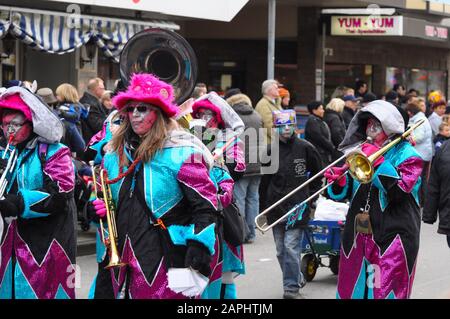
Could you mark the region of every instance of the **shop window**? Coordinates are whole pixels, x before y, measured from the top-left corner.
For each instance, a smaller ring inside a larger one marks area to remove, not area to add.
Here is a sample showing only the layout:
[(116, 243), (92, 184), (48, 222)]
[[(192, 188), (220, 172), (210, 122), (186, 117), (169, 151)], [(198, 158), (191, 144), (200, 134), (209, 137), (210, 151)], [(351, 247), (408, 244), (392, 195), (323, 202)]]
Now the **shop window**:
[(413, 69), (390, 67), (386, 68), (386, 91), (392, 89), (395, 84), (403, 84), (406, 88), (408, 90), (413, 88), (419, 91), (420, 95), (427, 95), (431, 91), (436, 90), (440, 90), (446, 94), (447, 73), (446, 71), (436, 70), (430, 70), (411, 68)]
[(219, 95), (224, 93), (227, 89), (232, 88), (238, 88), (245, 92), (246, 89), (245, 84), (245, 72), (244, 63), (237, 61), (232, 61), (228, 60), (224, 61), (219, 61), (209, 61), (208, 66), (209, 76), (208, 87), (208, 91), (216, 91)]

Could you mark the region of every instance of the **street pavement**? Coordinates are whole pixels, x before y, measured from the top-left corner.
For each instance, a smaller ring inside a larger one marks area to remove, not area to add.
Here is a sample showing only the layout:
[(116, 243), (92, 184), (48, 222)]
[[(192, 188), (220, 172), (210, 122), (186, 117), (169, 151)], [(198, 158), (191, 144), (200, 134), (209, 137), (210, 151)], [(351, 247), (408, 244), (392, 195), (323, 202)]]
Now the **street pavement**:
[[(246, 274), (236, 278), (238, 297), (242, 299), (281, 299), (283, 294), (281, 273), (278, 263), (272, 233), (269, 232), (263, 235), (258, 233), (255, 243), (244, 246), (244, 254), (246, 262)], [(436, 233), (437, 225), (430, 225), (422, 224), (421, 237), (421, 242), (413, 291), (412, 298), (433, 299), (450, 298), (450, 249), (447, 245), (445, 236)], [(312, 282), (307, 283), (302, 292), (307, 299), (335, 299), (337, 276), (333, 275), (329, 268), (318, 268), (316, 276)], [(76, 260), (81, 271), (80, 285), (77, 291), (77, 298), (87, 298), (90, 285), (97, 271), (97, 267), (95, 255), (89, 255), (80, 257)], [(328, 263), (328, 259), (324, 263)]]

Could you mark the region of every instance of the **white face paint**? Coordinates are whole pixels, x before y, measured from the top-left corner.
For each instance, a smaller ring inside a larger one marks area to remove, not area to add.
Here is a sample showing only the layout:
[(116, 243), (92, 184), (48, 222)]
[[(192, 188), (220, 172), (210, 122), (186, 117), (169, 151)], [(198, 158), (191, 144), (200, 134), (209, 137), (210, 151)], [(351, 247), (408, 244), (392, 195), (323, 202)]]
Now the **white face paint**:
[(142, 103), (134, 103), (132, 102), (127, 105), (126, 110), (127, 115), (129, 119), (133, 130), (137, 135), (141, 136), (147, 133), (151, 128), (156, 120), (157, 114), (157, 107), (148, 104)]

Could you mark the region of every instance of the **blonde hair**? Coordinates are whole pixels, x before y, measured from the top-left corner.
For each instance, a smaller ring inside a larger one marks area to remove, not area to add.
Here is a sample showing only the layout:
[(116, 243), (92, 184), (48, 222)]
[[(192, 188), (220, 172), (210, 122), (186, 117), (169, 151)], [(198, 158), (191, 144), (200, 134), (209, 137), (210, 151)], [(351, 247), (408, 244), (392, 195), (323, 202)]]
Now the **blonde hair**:
[(104, 92), (100, 100), (101, 100), (102, 105), (105, 100), (109, 100), (111, 99), (111, 95), (113, 92), (109, 90), (108, 90)]
[(445, 127), (450, 127), (450, 124), (446, 122), (442, 122), (439, 126), (439, 132), (443, 131)]
[(326, 109), (329, 109), (339, 113), (342, 113), (344, 109), (345, 103), (342, 99), (338, 98), (334, 98), (326, 105)]
[[(150, 161), (154, 156), (158, 150), (161, 150), (167, 137), (172, 124), (170, 120), (161, 110), (157, 109), (156, 112), (156, 119), (149, 131), (144, 135), (142, 136), (140, 144), (137, 149), (135, 155), (135, 159), (139, 159), (144, 163)], [(124, 115), (122, 123), (113, 137), (111, 142), (113, 150), (119, 154), (120, 166), (127, 166), (129, 163), (127, 158), (124, 153), (123, 148), (126, 142), (126, 137), (132, 130), (131, 124), (128, 115)]]
[(62, 98), (64, 102), (74, 103), (78, 103), (79, 101), (79, 96), (77, 91), (76, 88), (72, 85), (68, 83), (63, 83), (57, 87), (56, 92), (55, 90), (56, 95)]
[(449, 124), (450, 126), (450, 114), (444, 114), (442, 118), (442, 122), (445, 123)]

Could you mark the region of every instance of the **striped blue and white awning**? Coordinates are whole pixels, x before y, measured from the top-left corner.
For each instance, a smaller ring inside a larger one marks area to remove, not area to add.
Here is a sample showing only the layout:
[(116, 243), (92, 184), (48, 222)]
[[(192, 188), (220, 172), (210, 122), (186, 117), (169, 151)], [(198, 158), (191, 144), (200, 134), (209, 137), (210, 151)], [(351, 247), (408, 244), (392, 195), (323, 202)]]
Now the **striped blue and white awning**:
[(14, 9), (0, 6), (0, 38), (4, 36), (8, 33), (19, 39), (31, 47), (37, 50), (55, 54), (63, 54), (72, 52), (86, 43), (91, 40), (96, 42), (103, 53), (117, 61), (121, 51), (126, 42), (136, 33), (146, 28), (153, 27), (157, 27), (174, 30), (178, 30), (179, 26), (175, 23), (164, 21), (155, 21), (137, 22), (129, 20), (115, 19), (110, 19), (105, 17), (81, 16), (76, 16), (58, 12), (40, 11), (29, 12), (29, 9)]

